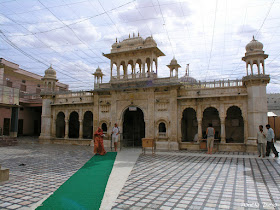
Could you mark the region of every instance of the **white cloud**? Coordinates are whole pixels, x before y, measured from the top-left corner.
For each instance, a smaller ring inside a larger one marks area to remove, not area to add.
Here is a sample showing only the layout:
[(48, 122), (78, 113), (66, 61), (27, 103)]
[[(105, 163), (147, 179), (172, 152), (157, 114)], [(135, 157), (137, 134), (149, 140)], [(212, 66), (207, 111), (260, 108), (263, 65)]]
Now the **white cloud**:
[[(71, 29), (67, 28), (50, 13), (35, 2), (19, 2), (23, 8), (29, 8), (21, 11), (13, 4), (6, 3), (4, 8), (0, 8), (0, 13), (7, 14), (7, 10), (12, 18), (37, 35), (32, 35), (23, 28), (0, 15), (0, 23), (7, 36), (19, 47), (33, 56), (47, 63), (51, 63), (66, 73), (85, 80), (85, 84), (58, 73), (60, 81), (69, 81), (70, 87), (77, 89), (81, 87), (85, 89), (91, 82), (93, 87), (92, 77), (89, 72), (93, 73), (99, 65), (106, 75), (104, 81), (110, 81), (110, 61), (102, 56), (102, 52), (109, 53), (116, 37), (120, 40), (128, 38), (128, 34), (138, 33), (145, 38), (152, 34), (159, 47), (167, 56), (159, 58), (159, 76), (169, 76), (169, 70), (166, 66), (174, 56), (182, 67), (179, 73), (180, 77), (184, 75), (186, 63), (190, 63), (190, 74), (199, 80), (228, 79), (242, 78), (245, 74), (245, 64), (241, 59), (245, 52), (245, 45), (251, 41), (253, 35), (264, 44), (264, 49), (269, 56), (266, 63), (272, 63), (266, 66), (267, 71), (272, 77), (268, 90), (274, 90), (279, 88), (279, 81), (272, 78), (277, 76), (274, 72), (278, 72), (279, 39), (279, 27), (276, 27), (280, 16), (279, 12), (280, 4), (276, 0), (268, 15), (272, 1), (263, 0), (249, 1), (251, 0), (221, 1), (212, 0), (206, 1), (202, 0), (194, 1), (172, 0), (137, 0), (115, 10), (111, 10), (129, 2), (129, 0), (115, 1), (101, 0), (102, 7), (98, 2), (74, 1), (66, 5), (64, 1), (51, 2), (50, 10), (67, 25), (80, 21), (80, 23), (70, 25)], [(10, 47), (11, 50), (0, 56), (16, 61), (14, 55), (14, 49)], [(31, 69), (34, 61), (25, 64)], [(12, 15), (12, 11), (19, 13), (18, 15)], [(34, 65), (34, 71), (38, 69)], [(89, 17), (93, 18), (82, 21)], [(43, 33), (39, 31), (50, 31)], [(108, 12), (104, 13), (103, 8)]]

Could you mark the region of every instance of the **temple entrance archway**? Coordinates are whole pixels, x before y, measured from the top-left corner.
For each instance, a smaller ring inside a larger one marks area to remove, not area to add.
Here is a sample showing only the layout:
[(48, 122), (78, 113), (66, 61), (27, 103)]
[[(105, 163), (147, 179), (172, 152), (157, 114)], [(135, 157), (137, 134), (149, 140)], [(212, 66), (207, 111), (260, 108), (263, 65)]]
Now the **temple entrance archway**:
[(141, 146), (142, 144), (142, 140), (145, 136), (145, 127), (144, 116), (143, 112), (140, 108), (136, 107), (130, 107), (125, 110), (123, 116), (123, 140), (124, 146)]
[(65, 116), (63, 112), (59, 112), (57, 115), (56, 122), (56, 137), (59, 138), (64, 138), (65, 134)]
[(183, 112), (181, 122), (182, 141), (183, 142), (190, 142), (194, 140), (194, 138), (198, 131), (198, 127), (196, 113), (194, 109), (192, 108), (186, 108)]
[(207, 138), (206, 134), (206, 130), (210, 122), (211, 124), (212, 122), (213, 127), (215, 130), (215, 139), (220, 139), (221, 129), (221, 124), (220, 122), (219, 113), (217, 109), (213, 107), (209, 107), (205, 109), (203, 113), (202, 126), (202, 134), (203, 138)]
[(242, 113), (239, 107), (235, 106), (232, 106), (228, 108), (227, 112), (227, 116), (225, 121), (226, 139), (226, 143), (244, 143), (244, 123), (242, 115)]
[(83, 138), (88, 139), (92, 139), (93, 135), (93, 113), (90, 111), (86, 111), (84, 115), (83, 124)]
[(79, 138), (79, 116), (77, 112), (73, 111), (70, 115), (69, 122), (69, 138)]

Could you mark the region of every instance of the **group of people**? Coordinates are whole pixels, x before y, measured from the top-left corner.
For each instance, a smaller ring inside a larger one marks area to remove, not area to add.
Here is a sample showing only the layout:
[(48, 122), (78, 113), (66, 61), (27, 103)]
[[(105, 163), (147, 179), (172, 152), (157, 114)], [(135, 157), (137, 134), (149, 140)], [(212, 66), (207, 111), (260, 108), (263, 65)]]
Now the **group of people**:
[(279, 153), (276, 149), (274, 145), (275, 141), (276, 143), (274, 132), (272, 128), (271, 128), (269, 124), (266, 125), (267, 132), (264, 132), (263, 127), (262, 125), (259, 125), (259, 130), (257, 134), (257, 141), (259, 157), (263, 157), (263, 158), (270, 155), (271, 150), (272, 150), (275, 156), (275, 158), (279, 157)]
[[(263, 127), (262, 125), (259, 126), (259, 130), (257, 134), (257, 141), (259, 157), (262, 157), (269, 156), (271, 151), (272, 150), (275, 155), (276, 158), (279, 157), (279, 153), (276, 149), (274, 145), (275, 141), (275, 137), (273, 129), (271, 128), (269, 124), (266, 125), (267, 131), (268, 132), (264, 132)], [(106, 153), (105, 148), (104, 150), (103, 137), (105, 136), (102, 129), (100, 127), (95, 131), (94, 136), (94, 153), (96, 154), (105, 155)], [(214, 140), (215, 130), (212, 125), (212, 123), (209, 123), (209, 125), (206, 131), (207, 139), (207, 154), (212, 154), (213, 144), (214, 146)], [(114, 144), (114, 150), (117, 151), (117, 147), (120, 131), (116, 122), (111, 132), (112, 136), (112, 141)]]
[[(272, 149), (276, 159), (277, 158), (279, 157), (279, 153), (276, 149), (274, 145), (275, 141), (276, 143), (274, 132), (272, 128), (271, 128), (269, 124), (266, 125), (267, 132), (264, 132), (263, 127), (262, 125), (259, 126), (259, 130), (257, 134), (257, 145), (258, 149), (259, 157), (263, 157), (263, 158), (270, 155)], [(207, 139), (207, 154), (212, 154), (212, 151), (214, 142), (214, 138), (215, 130), (210, 122), (209, 126), (206, 131)]]
[[(94, 153), (97, 154), (101, 155), (105, 155), (106, 153), (105, 148), (104, 150), (103, 137), (105, 136), (102, 129), (99, 126), (98, 129), (95, 131), (93, 141), (94, 139)], [(117, 123), (116, 122), (112, 130), (112, 142), (114, 142), (114, 148), (115, 152), (117, 151), (117, 147), (120, 131), (117, 125)]]

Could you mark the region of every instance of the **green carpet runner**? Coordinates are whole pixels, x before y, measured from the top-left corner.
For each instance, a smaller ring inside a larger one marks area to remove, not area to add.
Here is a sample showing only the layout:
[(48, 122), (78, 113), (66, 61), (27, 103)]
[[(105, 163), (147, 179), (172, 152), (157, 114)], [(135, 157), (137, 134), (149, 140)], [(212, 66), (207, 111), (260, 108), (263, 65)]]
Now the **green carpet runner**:
[(114, 164), (115, 159), (117, 154), (116, 152), (109, 152), (103, 156), (97, 155), (93, 156), (87, 163), (72, 176), (51, 195), (48, 199), (44, 201), (42, 205), (37, 208), (38, 210), (45, 209), (53, 209), (58, 210), (63, 209), (67, 210), (78, 209), (82, 210), (85, 209), (99, 209), (105, 190), (107, 182)]

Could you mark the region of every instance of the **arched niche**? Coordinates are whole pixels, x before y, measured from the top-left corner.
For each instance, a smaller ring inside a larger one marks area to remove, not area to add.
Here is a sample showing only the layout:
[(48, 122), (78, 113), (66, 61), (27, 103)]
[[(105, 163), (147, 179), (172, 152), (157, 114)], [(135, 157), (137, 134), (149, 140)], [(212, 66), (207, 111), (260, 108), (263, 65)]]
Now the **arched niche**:
[(244, 143), (244, 121), (242, 115), (241, 109), (237, 106), (232, 106), (227, 109), (227, 115), (225, 121), (226, 138), (226, 142), (229, 143)]

